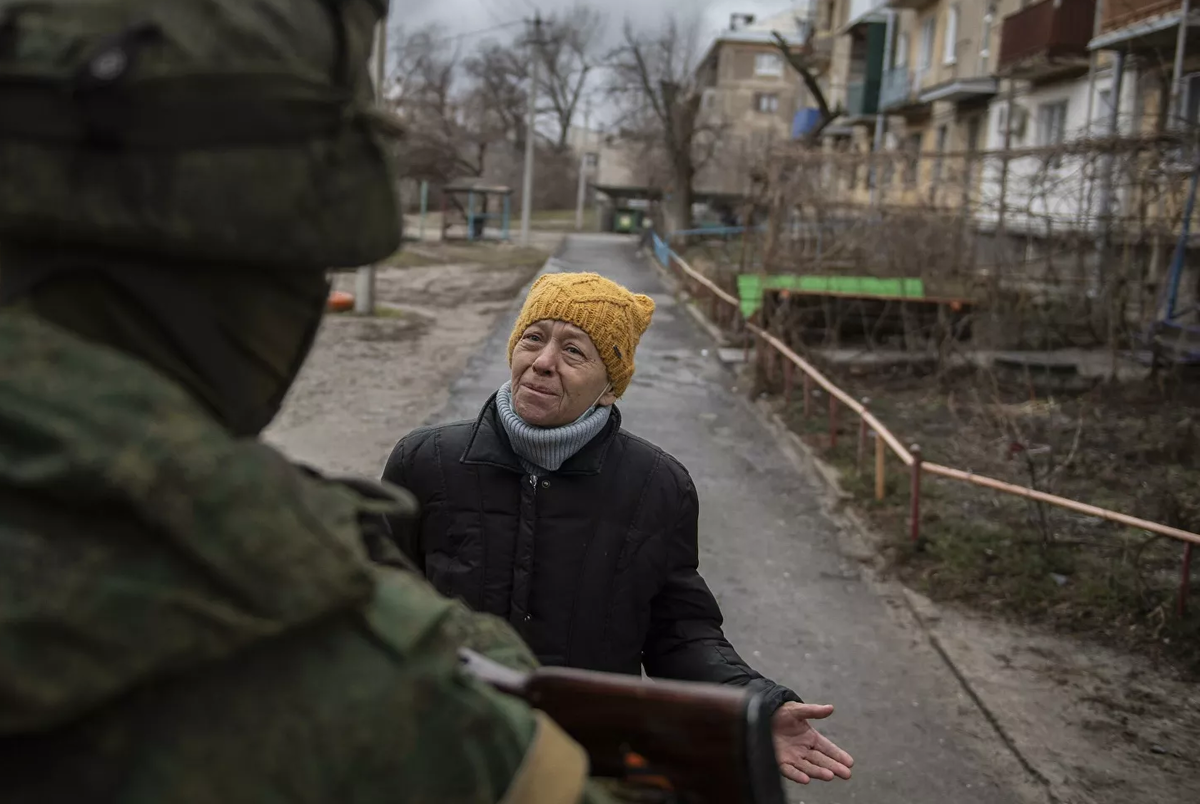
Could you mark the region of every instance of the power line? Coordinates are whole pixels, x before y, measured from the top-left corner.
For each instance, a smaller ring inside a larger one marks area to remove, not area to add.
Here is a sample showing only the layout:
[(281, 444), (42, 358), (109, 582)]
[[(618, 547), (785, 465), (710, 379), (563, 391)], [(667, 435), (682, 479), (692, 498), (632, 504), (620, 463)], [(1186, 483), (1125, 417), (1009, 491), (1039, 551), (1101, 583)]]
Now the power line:
[(495, 32), (524, 24), (524, 20), (514, 20), (509, 22), (503, 23), (490, 27), (448, 36), (436, 40), (432, 40), (431, 44), (442, 44), (454, 41)]
[(487, 0), (477, 0), (478, 6), (494, 21), (499, 24), (503, 24), (500, 18)]

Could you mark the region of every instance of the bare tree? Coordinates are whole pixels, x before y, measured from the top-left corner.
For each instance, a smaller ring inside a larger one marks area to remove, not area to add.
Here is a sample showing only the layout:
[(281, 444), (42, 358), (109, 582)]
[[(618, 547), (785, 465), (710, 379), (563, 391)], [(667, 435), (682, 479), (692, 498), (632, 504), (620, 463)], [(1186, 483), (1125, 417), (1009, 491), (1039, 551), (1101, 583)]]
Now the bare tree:
[(519, 149), (524, 147), (527, 126), (526, 121), (528, 64), (524, 53), (510, 44), (489, 41), (482, 46), (479, 52), (467, 59), (464, 66), (466, 72), (473, 84), (471, 92), (479, 109), (491, 118), (492, 126), (498, 130)]
[(813, 42), (814, 30), (809, 26), (805, 44), (798, 48), (778, 32), (773, 32), (774, 44), (783, 57), (802, 79), (808, 92), (816, 104), (820, 114), (817, 124), (804, 135), (803, 142), (808, 148), (817, 144), (824, 129), (845, 112), (841, 107), (831, 108), (817, 78)]
[(570, 130), (577, 116), (580, 104), (587, 92), (589, 78), (600, 61), (598, 45), (603, 35), (605, 19), (601, 13), (587, 5), (578, 2), (571, 10), (548, 18), (543, 30), (543, 42), (539, 50), (543, 80), (539, 93), (546, 103), (538, 112), (552, 118), (555, 129), (553, 144), (554, 150), (561, 153), (567, 149)]
[(398, 157), (404, 178), (443, 181), (461, 175), (477, 176), (482, 173), (489, 145), (495, 141), (503, 125), (463, 80), (463, 69), (458, 49), (447, 47), (452, 40), (439, 26), (429, 26), (408, 34), (400, 33), (393, 38), (394, 65), (386, 93), (387, 102), (406, 128), (406, 135), (398, 147)]
[(654, 139), (671, 168), (669, 215), (675, 229), (690, 228), (695, 176), (706, 160), (711, 157), (716, 137), (714, 122), (701, 116), (703, 93), (696, 74), (698, 50), (698, 19), (686, 24), (673, 14), (658, 31), (640, 32), (628, 19), (624, 24), (622, 43), (610, 55), (610, 95), (623, 110), (623, 127)]

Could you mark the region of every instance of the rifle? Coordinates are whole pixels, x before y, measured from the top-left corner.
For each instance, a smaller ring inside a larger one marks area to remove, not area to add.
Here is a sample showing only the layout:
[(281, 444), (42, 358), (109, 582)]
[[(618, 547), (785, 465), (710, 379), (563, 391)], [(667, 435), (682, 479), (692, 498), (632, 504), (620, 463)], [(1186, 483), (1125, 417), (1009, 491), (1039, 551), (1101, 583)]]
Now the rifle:
[(477, 679), (546, 713), (589, 753), (592, 776), (613, 779), (636, 789), (661, 791), (682, 804), (784, 804), (785, 800), (772, 737), (771, 713), (764, 711), (762, 696), (742, 689), (694, 682), (652, 681), (620, 674), (549, 667), (522, 674), (464, 648), (458, 654), (466, 670)]

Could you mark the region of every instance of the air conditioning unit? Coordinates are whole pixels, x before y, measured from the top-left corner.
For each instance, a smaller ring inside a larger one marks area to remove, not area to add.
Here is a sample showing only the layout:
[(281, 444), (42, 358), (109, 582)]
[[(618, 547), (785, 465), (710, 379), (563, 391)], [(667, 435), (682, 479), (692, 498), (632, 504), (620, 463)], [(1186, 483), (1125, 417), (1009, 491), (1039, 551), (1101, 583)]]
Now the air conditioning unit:
[(1009, 133), (1017, 137), (1023, 137), (1028, 120), (1028, 110), (1023, 106), (1016, 104), (1012, 105), (1011, 114), (1008, 104), (1003, 104), (998, 108), (996, 131), (1003, 138), (1007, 128)]

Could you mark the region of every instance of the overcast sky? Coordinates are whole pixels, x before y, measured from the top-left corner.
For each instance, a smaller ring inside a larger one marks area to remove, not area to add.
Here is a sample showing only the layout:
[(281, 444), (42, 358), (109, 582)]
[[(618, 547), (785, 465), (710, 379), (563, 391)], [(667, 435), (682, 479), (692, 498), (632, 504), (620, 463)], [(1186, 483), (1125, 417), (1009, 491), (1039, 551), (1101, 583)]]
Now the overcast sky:
[[(391, 0), (389, 16), (390, 28), (411, 30), (432, 24), (440, 25), (455, 40), (447, 47), (459, 46), (464, 53), (488, 38), (505, 40), (521, 30), (521, 26), (500, 27), (532, 18), (536, 9), (545, 15), (573, 7), (580, 0)], [(775, 14), (808, 6), (806, 1), (770, 0), (586, 0), (606, 14), (606, 39), (616, 40), (626, 17), (637, 25), (656, 26), (672, 13), (683, 18), (700, 15), (702, 41), (699, 50), (704, 51), (711, 38), (728, 26), (731, 13), (755, 14), (760, 20)], [(597, 116), (592, 124), (609, 124), (612, 113), (602, 99), (598, 99)]]
[[(532, 16), (536, 8), (545, 14), (571, 7), (577, 0), (391, 0), (390, 18), (393, 26), (416, 27), (431, 23), (440, 23), (452, 34), (465, 34)], [(710, 35), (727, 26), (731, 13), (754, 13), (760, 18), (791, 9), (801, 4), (781, 0), (627, 0), (593, 0), (593, 5), (607, 12), (609, 33), (617, 33), (624, 18), (628, 17), (638, 24), (653, 25), (669, 13), (688, 13), (695, 9), (704, 15), (704, 23)], [(465, 38), (464, 44), (468, 43), (481, 36)]]

